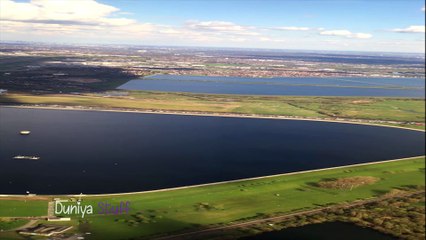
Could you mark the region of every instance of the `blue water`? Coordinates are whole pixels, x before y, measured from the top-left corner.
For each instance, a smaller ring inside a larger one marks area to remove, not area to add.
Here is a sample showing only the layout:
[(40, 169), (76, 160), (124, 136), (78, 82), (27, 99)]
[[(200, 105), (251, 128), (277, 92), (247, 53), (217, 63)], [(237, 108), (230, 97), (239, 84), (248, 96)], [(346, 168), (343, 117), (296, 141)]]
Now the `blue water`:
[(364, 96), (387, 97), (409, 97), (424, 98), (425, 94), (425, 80), (414, 78), (260, 78), (226, 77), (195, 76), (169, 75), (155, 75), (136, 80), (132, 80), (120, 86), (119, 89), (130, 90), (164, 91), (171, 92), (181, 92), (223, 94), (260, 95), (276, 95), (299, 96)]

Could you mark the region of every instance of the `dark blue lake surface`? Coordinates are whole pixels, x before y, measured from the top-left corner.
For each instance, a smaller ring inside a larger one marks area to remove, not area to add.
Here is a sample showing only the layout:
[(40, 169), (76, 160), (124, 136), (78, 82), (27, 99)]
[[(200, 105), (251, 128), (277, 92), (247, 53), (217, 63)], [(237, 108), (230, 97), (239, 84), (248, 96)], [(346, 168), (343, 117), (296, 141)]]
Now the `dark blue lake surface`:
[[(0, 107), (0, 193), (18, 193), (23, 194), (27, 191), (40, 194), (83, 193), (106, 193), (140, 191), (205, 183), (305, 170), (424, 155), (425, 134), (421, 132), (391, 128), (335, 123), (287, 120), (226, 118), (147, 114), (24, 109), (8, 108)], [(18, 155), (40, 156), (41, 160), (12, 160)], [(30, 130), (31, 134), (27, 136), (18, 135), (20, 130)]]
[(132, 80), (120, 86), (119, 89), (130, 90), (139, 90), (200, 93), (223, 94), (264, 95), (314, 96), (366, 96), (389, 97), (425, 97), (425, 80), (414, 78), (326, 78), (260, 78), (226, 77), (190, 76), (164, 75), (154, 75), (142, 79)]
[(284, 230), (265, 233), (250, 237), (242, 238), (239, 240), (343, 240), (341, 239), (350, 240), (396, 240), (397, 238), (389, 235), (383, 234), (379, 232), (372, 229), (359, 227), (353, 224), (340, 222), (328, 222), (330, 223), (313, 224), (299, 227), (283, 229)]

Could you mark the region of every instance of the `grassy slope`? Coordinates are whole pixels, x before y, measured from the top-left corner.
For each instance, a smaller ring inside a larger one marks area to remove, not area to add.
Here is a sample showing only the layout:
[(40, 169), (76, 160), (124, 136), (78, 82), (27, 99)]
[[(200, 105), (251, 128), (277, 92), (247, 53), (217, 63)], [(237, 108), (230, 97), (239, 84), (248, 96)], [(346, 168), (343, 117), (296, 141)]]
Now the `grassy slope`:
[(9, 220), (5, 221), (0, 221), (0, 230), (8, 230), (17, 228), (29, 222), (27, 221), (29, 220)]
[(27, 200), (25, 199), (21, 201), (9, 200), (2, 200), (0, 197), (0, 217), (17, 216), (46, 216), (47, 214), (47, 206), (48, 206), (46, 201), (40, 200), (35, 201), (33, 200)]
[(216, 95), (181, 93), (148, 92), (138, 91), (132, 91), (129, 96), (121, 97), (104, 97), (94, 94), (78, 95), (46, 95), (12, 94), (0, 95), (0, 104), (53, 104), (73, 106), (140, 109), (170, 110), (227, 113), (276, 115), (307, 117), (335, 117), (380, 120), (425, 122), (425, 99), (370, 98), (328, 97), (294, 97), (272, 96), (250, 96)]
[[(269, 214), (280, 212), (289, 212), (309, 208), (313, 208), (319, 205), (364, 199), (382, 194), (394, 188), (415, 185), (424, 185), (425, 169), (425, 160), (423, 156), (415, 160), (407, 160), (371, 165), (284, 176), (240, 182), (162, 192), (128, 195), (117, 197), (92, 197), (84, 200), (84, 204), (92, 204), (96, 206), (99, 201), (107, 201), (111, 203), (117, 203), (121, 201), (131, 201), (132, 213), (141, 212), (146, 216), (155, 214), (154, 222), (148, 223), (130, 224), (124, 220), (136, 220), (131, 215), (109, 216), (92, 216), (85, 218), (91, 222), (90, 230), (98, 239), (113, 239), (123, 236), (124, 231), (127, 238), (132, 237), (179, 230), (193, 227), (197, 224), (214, 224), (225, 223), (245, 218), (253, 217), (260, 213)], [(364, 186), (351, 191), (322, 189), (315, 187), (309, 184), (325, 178), (349, 177), (347, 176), (375, 176), (382, 180), (370, 186)], [(22, 215), (23, 211), (12, 212), (3, 210), (12, 202), (1, 201), (0, 216), (11, 215)], [(198, 203), (208, 203), (214, 208), (210, 210), (197, 210)], [(36, 212), (42, 212), (38, 204), (32, 209)], [(122, 218), (122, 221), (115, 221)], [(104, 228), (107, 223), (108, 228)]]

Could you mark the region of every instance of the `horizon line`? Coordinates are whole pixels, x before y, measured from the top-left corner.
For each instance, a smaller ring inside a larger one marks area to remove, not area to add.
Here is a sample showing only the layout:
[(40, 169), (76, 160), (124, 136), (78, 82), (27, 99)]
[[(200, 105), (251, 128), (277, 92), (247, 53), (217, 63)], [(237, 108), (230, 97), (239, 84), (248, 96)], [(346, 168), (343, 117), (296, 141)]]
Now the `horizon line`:
[(7, 43), (17, 43), (38, 44), (51, 45), (74, 46), (124, 46), (147, 47), (180, 48), (208, 49), (239, 50), (261, 50), (276, 51), (299, 52), (323, 52), (346, 53), (365, 53), (388, 54), (408, 54), (425, 55), (426, 52), (409, 52), (385, 51), (363, 50), (331, 50), (309, 49), (298, 49), (272, 48), (250, 47), (238, 47), (204, 46), (175, 45), (166, 45), (158, 44), (160, 45), (144, 44), (122, 43), (88, 43), (66, 42), (59, 42), (39, 41), (17, 40), (0, 40), (0, 44)]

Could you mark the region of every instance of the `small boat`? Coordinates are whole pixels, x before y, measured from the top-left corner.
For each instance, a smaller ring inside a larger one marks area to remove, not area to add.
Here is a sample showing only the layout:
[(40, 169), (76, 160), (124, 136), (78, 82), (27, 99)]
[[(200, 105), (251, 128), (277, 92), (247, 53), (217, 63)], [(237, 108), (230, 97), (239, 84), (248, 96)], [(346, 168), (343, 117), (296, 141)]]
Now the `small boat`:
[(25, 156), (19, 155), (14, 157), (13, 158), (13, 159), (18, 160), (39, 160), (40, 158), (41, 157), (33, 156)]
[(24, 135), (29, 135), (31, 132), (27, 130), (23, 130), (19, 132), (21, 133), (19, 134)]

